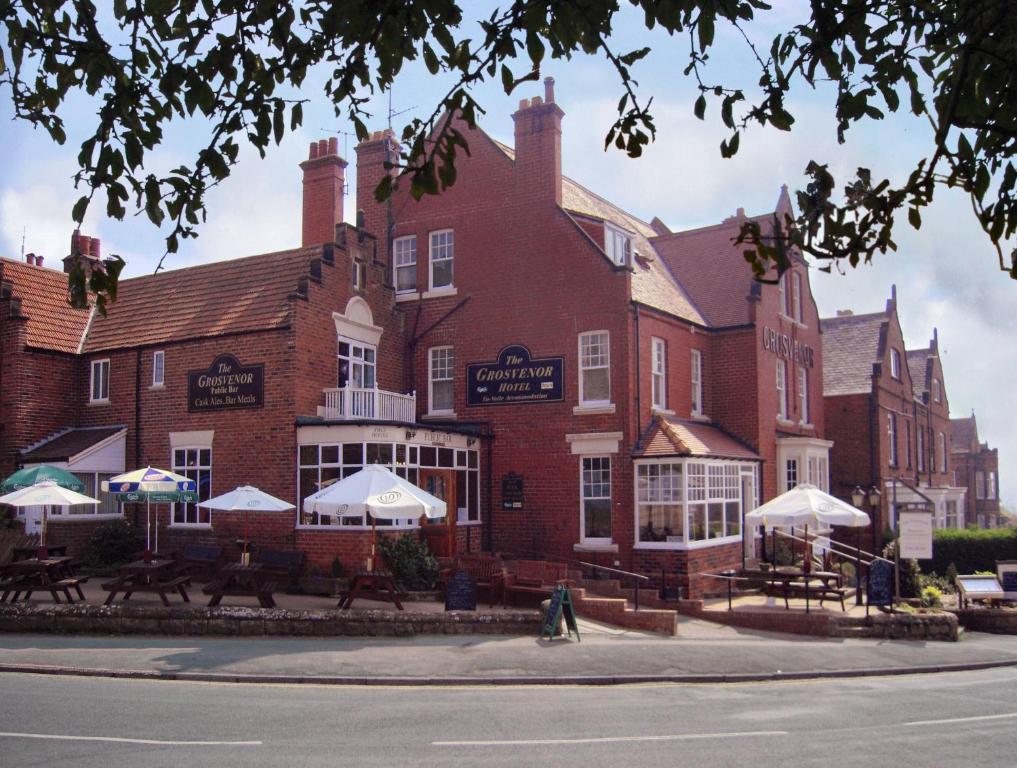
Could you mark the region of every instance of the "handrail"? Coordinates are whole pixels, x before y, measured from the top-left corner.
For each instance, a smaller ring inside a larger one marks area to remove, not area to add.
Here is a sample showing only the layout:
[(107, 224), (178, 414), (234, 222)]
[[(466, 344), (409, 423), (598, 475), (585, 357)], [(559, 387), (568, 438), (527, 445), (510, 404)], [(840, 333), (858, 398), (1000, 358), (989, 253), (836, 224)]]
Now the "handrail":
[(645, 581), (649, 581), (649, 577), (644, 575), (625, 571), (609, 567), (583, 561), (574, 561), (581, 565), (621, 575), (628, 576)]
[[(837, 551), (838, 556), (846, 556), (850, 557), (858, 562), (865, 562), (870, 563), (876, 560), (880, 560), (894, 565), (893, 561), (858, 548), (859, 553), (871, 558), (869, 561), (862, 560), (858, 560), (846, 552)], [(810, 543), (815, 539), (805, 539), (784, 531), (774, 528), (773, 531), (780, 536), (804, 543)], [(831, 538), (826, 537), (832, 547), (841, 547), (845, 549), (854, 549)]]

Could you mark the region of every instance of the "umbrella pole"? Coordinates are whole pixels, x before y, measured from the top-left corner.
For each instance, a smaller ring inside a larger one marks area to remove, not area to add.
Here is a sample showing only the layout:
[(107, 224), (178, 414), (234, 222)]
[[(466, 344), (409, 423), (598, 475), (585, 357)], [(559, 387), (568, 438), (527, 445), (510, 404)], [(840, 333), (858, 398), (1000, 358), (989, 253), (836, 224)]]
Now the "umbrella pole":
[(159, 519), (159, 509), (160, 505), (158, 503), (156, 507), (155, 520), (155, 547), (154, 552), (158, 553), (159, 549), (158, 541)]
[(375, 569), (376, 537), (376, 519), (372, 513), (371, 517), (372, 521), (372, 530), (371, 553), (369, 565), (369, 570), (373, 572)]
[(151, 505), (150, 498), (146, 497), (146, 549), (150, 554), (151, 550)]
[(808, 526), (806, 522), (804, 529), (803, 570), (805, 574), (806, 613), (810, 613), (810, 587), (811, 557), (808, 539)]
[(242, 565), (248, 565), (250, 561), (249, 548), (248, 550), (249, 532), (249, 511), (245, 509), (244, 514), (244, 536), (242, 560)]

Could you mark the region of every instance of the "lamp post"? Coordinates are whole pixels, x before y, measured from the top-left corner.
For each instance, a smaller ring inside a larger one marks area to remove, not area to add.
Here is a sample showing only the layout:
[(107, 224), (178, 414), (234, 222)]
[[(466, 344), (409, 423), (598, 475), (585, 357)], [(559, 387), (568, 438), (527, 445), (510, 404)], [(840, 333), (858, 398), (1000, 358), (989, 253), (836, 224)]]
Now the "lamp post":
[[(877, 486), (872, 486), (867, 493), (860, 486), (856, 486), (851, 494), (852, 502), (855, 507), (861, 509), (867, 501), (872, 513), (871, 522), (872, 528), (876, 529), (876, 514), (880, 506), (881, 494)], [(856, 560), (855, 564), (856, 576), (856, 605), (861, 606), (863, 603), (861, 589), (860, 528), (856, 532)]]

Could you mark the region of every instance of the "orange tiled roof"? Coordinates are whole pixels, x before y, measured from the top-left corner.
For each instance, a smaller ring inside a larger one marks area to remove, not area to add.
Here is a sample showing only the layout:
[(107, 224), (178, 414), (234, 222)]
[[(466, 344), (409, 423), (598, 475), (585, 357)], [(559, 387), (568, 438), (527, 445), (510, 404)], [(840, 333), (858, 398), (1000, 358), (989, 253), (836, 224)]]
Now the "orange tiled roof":
[(714, 424), (670, 418), (656, 417), (643, 441), (643, 448), (634, 454), (638, 457), (686, 456), (735, 459), (762, 460), (757, 454), (740, 441)]
[(321, 251), (319, 247), (298, 249), (200, 265), (122, 281), (117, 298), (104, 318), (97, 315), (94, 319), (85, 344), (85, 352), (163, 343), (173, 340), (219, 336), (229, 333), (284, 327), (290, 322), (289, 295), (296, 291), (299, 277), (308, 272), (309, 261)]
[(77, 353), (88, 321), (89, 311), (73, 309), (68, 303), (67, 275), (60, 271), (0, 257), (0, 280), (11, 283), (13, 296), (21, 300), (21, 314), (27, 319), (26, 344), (30, 347), (69, 353)]

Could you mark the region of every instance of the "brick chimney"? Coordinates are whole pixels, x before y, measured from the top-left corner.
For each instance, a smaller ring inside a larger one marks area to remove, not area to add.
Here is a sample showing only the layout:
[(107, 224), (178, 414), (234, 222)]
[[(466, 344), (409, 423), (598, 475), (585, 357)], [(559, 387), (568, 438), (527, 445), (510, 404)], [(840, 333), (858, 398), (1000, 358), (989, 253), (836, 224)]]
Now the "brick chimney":
[[(91, 268), (101, 260), (101, 239), (82, 235), (79, 230), (75, 229), (72, 234), (69, 255), (63, 259), (64, 272), (69, 274), (80, 259), (86, 269), (86, 273), (90, 272)], [(41, 266), (41, 260), (37, 257), (37, 265)]]
[(391, 130), (385, 130), (374, 133), (356, 147), (357, 157), (357, 227), (377, 237), (378, 259), (388, 264), (388, 250), (391, 233), (389, 229), (389, 208), (387, 203), (379, 203), (375, 198), (374, 193), (378, 185), (386, 175), (395, 175), (398, 171), (394, 169), (385, 169), (385, 163), (397, 163), (399, 159), (400, 147)]
[(345, 180), (344, 170), (347, 164), (338, 154), (338, 138), (331, 138), (310, 143), (308, 159), (300, 164), (303, 174), (302, 242), (303, 247), (335, 242), (337, 225), (343, 221), (343, 196)]
[(549, 77), (544, 80), (545, 94), (543, 99), (538, 96), (530, 100), (524, 99), (520, 102), (519, 109), (513, 116), (515, 124), (515, 171), (518, 183), (538, 199), (551, 200), (560, 205), (562, 198), (561, 143), (561, 120), (565, 113), (554, 102), (554, 79)]

